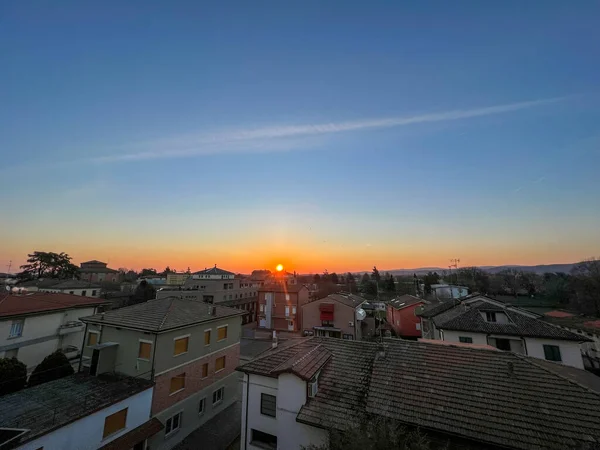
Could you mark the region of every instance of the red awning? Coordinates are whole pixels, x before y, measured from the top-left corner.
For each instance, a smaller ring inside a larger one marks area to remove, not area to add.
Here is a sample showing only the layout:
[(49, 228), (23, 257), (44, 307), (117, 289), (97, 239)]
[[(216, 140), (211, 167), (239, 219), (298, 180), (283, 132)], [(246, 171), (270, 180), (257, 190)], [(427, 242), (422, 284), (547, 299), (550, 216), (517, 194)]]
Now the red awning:
[(320, 320), (323, 321), (333, 321), (334, 319), (334, 315), (333, 311), (321, 311), (320, 316)]

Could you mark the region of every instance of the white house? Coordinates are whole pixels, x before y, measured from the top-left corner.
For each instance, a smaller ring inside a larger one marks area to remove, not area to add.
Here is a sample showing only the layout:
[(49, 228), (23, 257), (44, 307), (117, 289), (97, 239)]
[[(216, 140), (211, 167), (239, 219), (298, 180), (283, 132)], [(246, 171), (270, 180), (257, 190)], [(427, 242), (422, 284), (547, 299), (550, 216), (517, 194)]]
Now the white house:
[(79, 373), (0, 397), (0, 447), (23, 450), (68, 450), (123, 449), (145, 450), (147, 439), (161, 430), (163, 426), (158, 419), (150, 419), (153, 388), (150, 381), (135, 378), (109, 375), (94, 376)]
[(588, 443), (600, 443), (600, 382), (596, 376), (586, 371), (509, 352), (478, 348), (468, 344), (459, 345), (387, 339), (379, 343), (335, 338), (314, 337), (299, 340), (298, 344), (272, 349), (239, 368), (243, 375), (241, 450), (298, 450), (304, 446), (325, 444), (363, 426), (369, 427), (369, 417), (379, 417), (394, 421), (410, 430), (419, 429), (440, 442), (448, 441), (451, 448), (581, 448)]
[(499, 349), (548, 360), (583, 369), (584, 365), (581, 353), (581, 344), (590, 340), (589, 339), (541, 320), (539, 315), (478, 294), (458, 300), (452, 300), (427, 308), (420, 312), (423, 338), (482, 345), (490, 345)]
[(436, 299), (450, 299), (452, 298), (457, 299), (468, 295), (468, 288), (463, 286), (452, 285), (446, 284), (431, 284), (432, 293)]
[(78, 321), (80, 317), (88, 316), (97, 312), (99, 306), (106, 304), (105, 300), (67, 294), (32, 292), (24, 294), (0, 293), (0, 357), (15, 357), (26, 365), (29, 371), (33, 370), (44, 358), (58, 349), (62, 349), (67, 357), (76, 359), (81, 350), (84, 334), (84, 324)]
[(101, 286), (84, 280), (68, 279), (67, 280), (46, 278), (38, 279), (30, 280), (19, 283), (13, 290), (19, 292), (43, 292), (62, 293), (87, 297), (100, 297)]

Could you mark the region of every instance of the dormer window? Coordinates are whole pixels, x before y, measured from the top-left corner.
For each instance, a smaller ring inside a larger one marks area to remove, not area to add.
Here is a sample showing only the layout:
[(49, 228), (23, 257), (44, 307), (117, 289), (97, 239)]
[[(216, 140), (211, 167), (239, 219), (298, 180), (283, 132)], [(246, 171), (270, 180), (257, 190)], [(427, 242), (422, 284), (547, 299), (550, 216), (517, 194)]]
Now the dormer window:
[(494, 322), (494, 324), (497, 320), (496, 319), (496, 313), (494, 312), (486, 312), (486, 321), (489, 322)]

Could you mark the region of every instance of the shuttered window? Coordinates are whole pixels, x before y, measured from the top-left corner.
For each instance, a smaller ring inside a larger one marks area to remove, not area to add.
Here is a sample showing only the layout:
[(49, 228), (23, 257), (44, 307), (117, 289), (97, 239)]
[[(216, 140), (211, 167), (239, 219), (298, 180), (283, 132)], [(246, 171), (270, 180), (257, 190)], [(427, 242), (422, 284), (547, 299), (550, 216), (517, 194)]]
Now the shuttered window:
[(141, 359), (150, 360), (151, 352), (151, 343), (147, 342), (140, 341), (139, 343), (138, 358)]
[(188, 351), (189, 341), (189, 337), (184, 337), (182, 338), (176, 339), (174, 342), (174, 356), (176, 356), (187, 352)]
[(88, 335), (87, 345), (89, 346), (96, 345), (98, 341), (98, 333), (93, 332), (89, 332)]
[(183, 373), (179, 375), (171, 378), (170, 383), (170, 392), (171, 394), (181, 390), (185, 388), (185, 373)]
[(128, 408), (124, 409), (106, 417), (104, 426), (103, 437), (104, 438), (125, 428), (126, 424), (127, 414)]
[(206, 330), (204, 333), (204, 344), (206, 345), (210, 345), (211, 335), (211, 330)]
[(215, 367), (215, 371), (223, 370), (225, 367), (225, 361), (226, 357), (224, 356), (223, 356), (216, 359)]
[(225, 340), (227, 337), (227, 326), (223, 326), (218, 328), (218, 341)]
[(202, 378), (206, 378), (208, 375), (208, 363), (206, 363), (202, 365)]

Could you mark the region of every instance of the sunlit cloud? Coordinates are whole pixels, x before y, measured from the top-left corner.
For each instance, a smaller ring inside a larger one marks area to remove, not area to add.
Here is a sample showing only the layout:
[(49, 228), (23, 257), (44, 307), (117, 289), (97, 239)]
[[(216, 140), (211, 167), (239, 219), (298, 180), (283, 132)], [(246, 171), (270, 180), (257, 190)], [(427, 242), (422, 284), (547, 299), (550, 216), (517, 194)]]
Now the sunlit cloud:
[(120, 147), (120, 153), (93, 158), (92, 162), (105, 163), (124, 161), (134, 161), (165, 158), (177, 158), (226, 153), (256, 153), (293, 150), (304, 146), (301, 139), (313, 136), (407, 126), (428, 123), (462, 120), (524, 110), (561, 101), (568, 97), (560, 97), (477, 108), (453, 110), (441, 112), (409, 116), (314, 124), (271, 126), (253, 129), (232, 130), (219, 133), (188, 134), (171, 138), (130, 144)]

